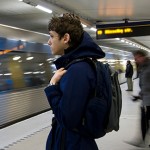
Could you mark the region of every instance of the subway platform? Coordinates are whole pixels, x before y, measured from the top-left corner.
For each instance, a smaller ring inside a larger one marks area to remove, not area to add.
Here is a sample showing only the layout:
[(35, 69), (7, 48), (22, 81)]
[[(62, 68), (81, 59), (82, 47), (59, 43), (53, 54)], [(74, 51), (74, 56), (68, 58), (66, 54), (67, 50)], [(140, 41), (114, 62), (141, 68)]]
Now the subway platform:
[[(0, 130), (0, 150), (45, 150), (45, 146), (47, 137), (51, 128), (51, 120), (52, 116), (53, 116), (51, 111), (44, 113), (21, 122), (15, 124)], [(121, 117), (120, 122), (120, 130), (117, 132), (114, 131), (101, 138), (96, 140), (97, 144), (98, 144), (99, 150), (149, 150), (145, 148), (138, 148), (134, 146), (129, 145), (124, 141), (130, 141), (136, 139), (140, 136), (140, 100), (139, 102), (135, 102), (131, 101), (132, 95), (137, 95), (139, 91), (138, 80), (137, 78), (135, 81), (134, 79), (134, 88), (133, 92), (126, 91), (127, 87), (127, 84), (125, 83), (121, 85), (123, 100)]]

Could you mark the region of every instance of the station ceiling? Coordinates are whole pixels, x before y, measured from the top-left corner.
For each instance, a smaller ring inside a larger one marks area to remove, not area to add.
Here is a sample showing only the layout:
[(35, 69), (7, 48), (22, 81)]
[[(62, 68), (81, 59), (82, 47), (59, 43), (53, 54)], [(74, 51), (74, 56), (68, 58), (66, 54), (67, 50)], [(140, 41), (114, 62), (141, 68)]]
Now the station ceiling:
[[(96, 27), (96, 23), (99, 22), (103, 24), (114, 23), (123, 23), (126, 18), (128, 22), (139, 21), (150, 21), (150, 13), (149, 8), (150, 4), (150, 0), (93, 0), (95, 1), (87, 0), (25, 0), (21, 1), (17, 0), (0, 0), (0, 37), (4, 37), (12, 39), (31, 41), (32, 42), (47, 43), (49, 37), (48, 35), (48, 31), (47, 27), (48, 23), (52, 16), (61, 14), (67, 12), (71, 12), (76, 14), (80, 16), (83, 23), (88, 26), (83, 30), (87, 31), (100, 46), (110, 53), (113, 52), (121, 53), (121, 51), (116, 51), (119, 50), (130, 52), (140, 48), (128, 42), (130, 42), (141, 45), (148, 50), (150, 50), (150, 35), (146, 36), (142, 36), (136, 37), (125, 38), (123, 43), (121, 40), (113, 39), (106, 39), (96, 40), (96, 33), (89, 28)], [(34, 7), (40, 5), (50, 9), (54, 12), (50, 13), (52, 14), (46, 13)], [(15, 26), (17, 28), (11, 28)]]

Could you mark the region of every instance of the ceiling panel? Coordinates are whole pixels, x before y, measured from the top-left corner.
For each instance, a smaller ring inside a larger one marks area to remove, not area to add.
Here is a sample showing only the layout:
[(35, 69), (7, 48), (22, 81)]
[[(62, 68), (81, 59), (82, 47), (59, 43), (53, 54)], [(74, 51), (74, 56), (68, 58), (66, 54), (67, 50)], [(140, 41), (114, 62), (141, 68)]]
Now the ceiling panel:
[(70, 10), (71, 11), (79, 14), (87, 19), (92, 20), (96, 22), (98, 20), (111, 22), (109, 21), (120, 21), (125, 18), (129, 18), (131, 20), (145, 20), (150, 19), (150, 15), (149, 10), (150, 1), (148, 0), (105, 0), (92, 0), (94, 1), (88, 0), (68, 0), (70, 1), (64, 0), (46, 0), (49, 2), (57, 5)]

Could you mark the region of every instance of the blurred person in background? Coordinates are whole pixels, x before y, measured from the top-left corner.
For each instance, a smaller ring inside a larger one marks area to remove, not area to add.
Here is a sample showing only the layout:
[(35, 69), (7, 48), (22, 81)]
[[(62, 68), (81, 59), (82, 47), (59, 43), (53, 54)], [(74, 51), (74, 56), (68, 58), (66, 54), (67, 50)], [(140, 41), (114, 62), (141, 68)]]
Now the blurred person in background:
[(83, 122), (82, 122), (86, 106), (89, 100), (94, 94), (95, 89), (96, 85), (96, 75), (93, 69), (87, 62), (83, 61), (76, 63), (72, 64), (67, 70), (65, 69), (68, 64), (74, 60), (78, 58), (84, 58), (89, 57), (95, 59), (102, 58), (106, 55), (97, 44), (93, 40), (83, 29), (82, 25), (78, 16), (71, 14), (66, 13), (59, 17), (53, 17), (49, 23), (48, 27), (50, 36), (48, 43), (49, 44), (54, 55), (60, 55), (61, 57), (57, 59), (54, 63), (56, 66), (57, 70), (52, 78), (51, 78), (49, 86), (45, 88), (45, 92), (48, 100), (53, 112), (54, 116), (52, 123), (52, 128), (47, 140), (46, 150), (98, 150), (97, 144), (93, 138), (86, 136), (87, 132), (87, 128), (83, 128)]
[(141, 99), (142, 102), (141, 107), (141, 130), (142, 138), (139, 140), (132, 142), (127, 142), (130, 144), (139, 147), (145, 147), (143, 148), (149, 147), (150, 149), (150, 58), (149, 60), (148, 55), (145, 51), (139, 50), (133, 53), (135, 60), (138, 65), (139, 79), (139, 85), (141, 90), (139, 94), (139, 96), (134, 96), (133, 102), (139, 99)]
[(133, 73), (133, 67), (130, 60), (128, 60), (126, 66), (125, 76), (127, 79), (127, 83), (128, 89), (125, 91), (133, 91), (133, 83), (132, 79)]

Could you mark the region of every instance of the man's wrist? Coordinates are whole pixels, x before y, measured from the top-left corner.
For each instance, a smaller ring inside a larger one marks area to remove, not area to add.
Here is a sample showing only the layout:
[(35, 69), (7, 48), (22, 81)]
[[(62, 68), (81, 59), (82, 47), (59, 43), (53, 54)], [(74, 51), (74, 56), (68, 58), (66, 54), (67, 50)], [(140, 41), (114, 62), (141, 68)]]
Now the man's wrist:
[(56, 83), (50, 83), (50, 85), (56, 85)]
[(51, 82), (48, 84), (52, 86), (53, 85), (57, 85), (57, 83), (55, 82)]

